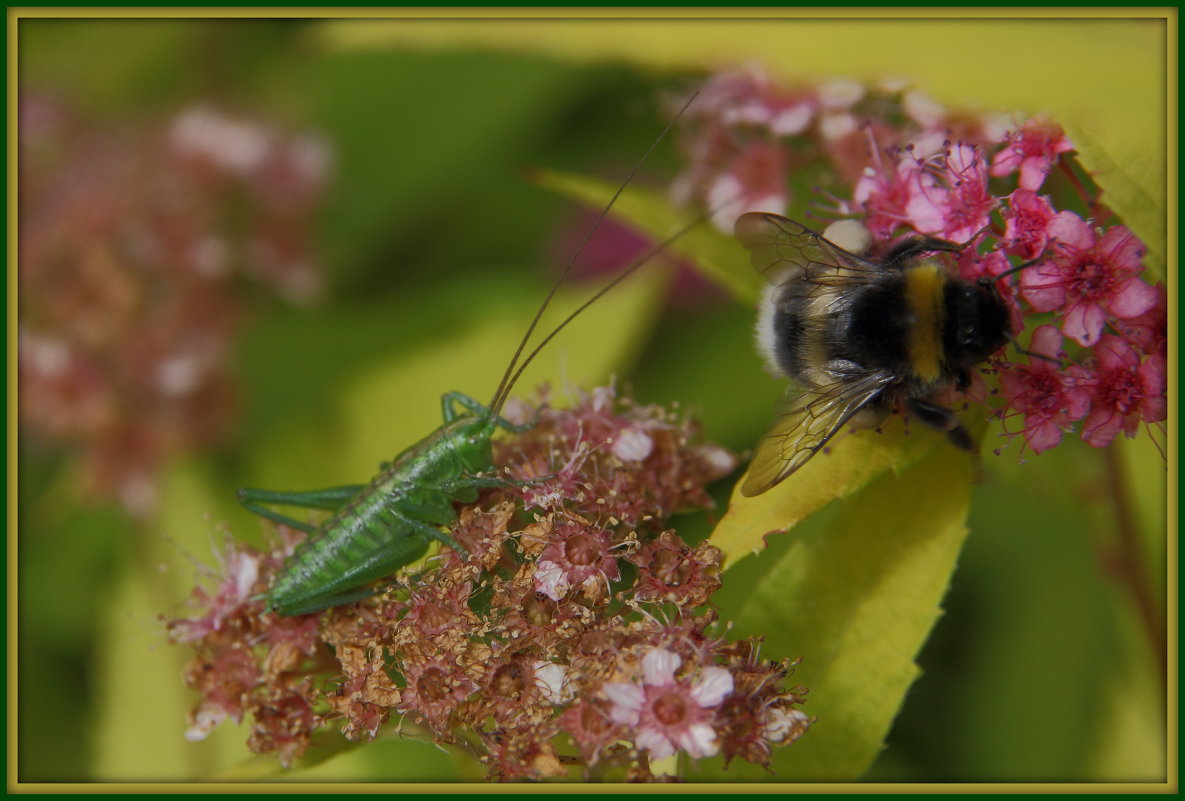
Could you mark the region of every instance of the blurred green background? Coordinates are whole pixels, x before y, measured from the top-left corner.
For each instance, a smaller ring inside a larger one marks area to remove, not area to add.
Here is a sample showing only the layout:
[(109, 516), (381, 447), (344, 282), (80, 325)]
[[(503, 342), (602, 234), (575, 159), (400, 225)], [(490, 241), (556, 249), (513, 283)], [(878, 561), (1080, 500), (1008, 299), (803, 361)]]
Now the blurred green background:
[[(366, 480), (377, 464), (439, 424), (439, 395), (455, 389), (488, 399), (504, 364), (586, 219), (576, 206), (530, 183), (528, 169), (539, 167), (592, 175), (611, 184), (623, 178), (665, 124), (661, 102), (726, 56), (621, 55), (617, 36), (563, 60), (508, 30), (493, 25), (482, 42), (465, 28), (396, 23), (393, 37), (362, 44), (333, 26), (313, 21), (116, 21), (23, 19), (18, 38), (20, 91), (52, 91), (97, 125), (159, 121), (197, 101), (321, 134), (335, 152), (331, 183), (316, 229), (316, 256), (330, 289), (313, 308), (294, 308), (245, 283), (239, 290), (250, 311), (234, 348), (234, 373), (242, 397), (230, 438), (170, 463), (162, 473), (160, 509), (148, 520), (134, 521), (117, 506), (82, 502), (74, 488), (68, 450), (23, 438), (19, 470), (18, 607), (17, 778), (22, 782), (215, 778), (246, 760), (245, 731), (226, 723), (203, 743), (185, 741), (185, 714), (196, 699), (179, 680), (186, 649), (168, 645), (158, 615), (174, 613), (225, 534), (258, 543), (264, 528), (233, 503), (234, 487), (307, 488)], [(1165, 683), (1131, 603), (1105, 570), (1114, 530), (1104, 457), (1069, 438), (1064, 446), (1019, 465), (1014, 450), (987, 460), (985, 480), (974, 489), (969, 539), (934, 636), (918, 659), (925, 673), (912, 689), (881, 757), (864, 779), (874, 781), (996, 781), (1147, 780), (1164, 776)], [(590, 386), (614, 374), (644, 402), (678, 403), (701, 419), (707, 437), (742, 452), (761, 435), (783, 386), (762, 371), (751, 344), (752, 312), (720, 296), (680, 305), (667, 300), (667, 274), (657, 270), (623, 286), (546, 353), (519, 393), (546, 379)], [(392, 739), (350, 752), (292, 778), (423, 781), (475, 778), (480, 773), (427, 744)], [(1165, 464), (1146, 436), (1115, 446), (1133, 497), (1159, 610), (1164, 611)], [(679, 166), (669, 142), (645, 166), (641, 183), (661, 187)], [(1130, 47), (1140, 50), (1147, 28), (1136, 25)], [(777, 776), (741, 771), (736, 777), (767, 782)], [(566, 296), (568, 304), (592, 291), (586, 283)], [(250, 764), (270, 776), (266, 760)]]

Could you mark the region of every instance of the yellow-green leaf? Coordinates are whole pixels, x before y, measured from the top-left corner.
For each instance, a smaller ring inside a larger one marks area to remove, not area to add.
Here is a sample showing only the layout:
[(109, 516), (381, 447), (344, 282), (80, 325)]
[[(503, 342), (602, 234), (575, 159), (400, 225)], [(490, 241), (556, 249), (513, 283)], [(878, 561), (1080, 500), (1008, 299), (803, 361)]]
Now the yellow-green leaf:
[[(810, 689), (805, 711), (817, 719), (810, 731), (792, 746), (774, 752), (778, 781), (850, 781), (859, 779), (875, 759), (910, 686), (919, 672), (914, 660), (941, 612), (940, 605), (965, 536), (971, 481), (971, 461), (954, 447), (920, 448), (915, 461), (899, 474), (885, 472), (836, 508), (824, 527), (803, 527), (773, 538), (770, 549), (758, 559), (747, 560), (726, 575), (725, 589), (734, 584), (727, 612), (736, 624), (736, 633), (764, 635), (763, 655), (774, 657), (802, 657), (793, 679)], [(762, 774), (736, 763), (722, 777), (758, 779)]]
[(745, 480), (744, 475), (736, 484), (727, 511), (711, 535), (712, 542), (724, 552), (727, 566), (731, 566), (739, 559), (762, 549), (769, 534), (790, 529), (835, 499), (849, 497), (889, 470), (899, 474), (936, 447), (949, 447), (936, 433), (922, 430), (906, 436), (899, 421), (893, 420), (882, 433), (868, 431), (851, 434), (840, 432), (825, 452), (817, 455), (785, 481), (757, 497), (746, 497), (740, 492)]
[[(685, 232), (669, 246), (670, 251), (688, 259), (708, 278), (725, 289), (742, 302), (751, 303), (757, 299), (761, 285), (760, 277), (749, 265), (748, 257), (733, 237), (724, 235), (705, 221)], [(674, 236), (694, 222), (676, 210), (667, 198), (660, 193), (637, 186), (630, 186), (618, 199), (610, 213), (615, 218), (648, 234), (658, 243)], [(536, 171), (536, 180), (541, 186), (594, 207), (602, 207), (606, 198), (611, 197), (615, 187), (599, 179), (545, 170)]]

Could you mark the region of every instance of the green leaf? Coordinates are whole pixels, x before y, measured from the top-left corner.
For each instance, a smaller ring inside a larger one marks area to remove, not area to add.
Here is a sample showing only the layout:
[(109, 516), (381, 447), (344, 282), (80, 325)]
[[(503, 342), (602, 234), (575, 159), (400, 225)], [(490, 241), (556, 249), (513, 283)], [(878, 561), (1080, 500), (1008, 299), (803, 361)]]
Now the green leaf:
[[(971, 481), (971, 461), (954, 447), (919, 448), (912, 463), (898, 475), (881, 471), (881, 475), (815, 523), (772, 538), (770, 548), (757, 559), (746, 560), (726, 575), (724, 591), (717, 595), (723, 615), (735, 621), (735, 636), (764, 635), (763, 656), (803, 658), (793, 678), (810, 690), (805, 710), (818, 720), (793, 746), (775, 751), (775, 768), (778, 781), (852, 781), (860, 778), (875, 759), (910, 686), (919, 672), (914, 660), (940, 614), (940, 606), (965, 536)], [(719, 778), (758, 778), (764, 775), (748, 765), (735, 764)]]
[(899, 420), (893, 420), (881, 433), (868, 431), (853, 435), (840, 432), (824, 452), (814, 457), (788, 479), (763, 494), (746, 498), (741, 492), (745, 476), (737, 482), (727, 511), (712, 534), (711, 541), (725, 553), (725, 566), (732, 566), (738, 559), (764, 549), (767, 535), (792, 528), (835, 499), (848, 498), (887, 472), (901, 473), (937, 447), (948, 447), (936, 433), (922, 430), (906, 435)]
[(1166, 164), (1162, 148), (1144, 152), (1123, 141), (1128, 136), (1115, 136), (1100, 128), (1098, 122), (1088, 116), (1072, 117), (1065, 120), (1064, 127), (1078, 154), (1078, 159), (1089, 171), (1093, 179), (1103, 190), (1102, 202), (1111, 208), (1148, 248), (1144, 261), (1152, 273), (1146, 277), (1151, 283), (1165, 275), (1166, 238), (1165, 189)]
[[(757, 300), (761, 286), (761, 280), (755, 271), (750, 268), (747, 255), (733, 237), (722, 234), (705, 221), (683, 235), (670, 245), (670, 251), (686, 258), (704, 274), (747, 305)], [(657, 242), (664, 241), (689, 225), (688, 218), (675, 209), (663, 194), (632, 185), (618, 199), (610, 213), (612, 217), (630, 225), (649, 235)], [(537, 184), (561, 194), (579, 200), (594, 208), (602, 208), (607, 198), (611, 197), (616, 187), (598, 179), (544, 170), (535, 172)]]
[[(471, 201), (485, 198), (491, 184), (498, 186), (506, 204), (495, 211), (504, 224), (520, 213), (515, 201), (522, 182), (513, 171), (536, 156), (541, 136), (575, 88), (576, 70), (565, 65), (544, 69), (529, 61), (497, 53), (336, 52), (299, 64), (292, 80), (303, 86), (313, 126), (332, 141), (338, 159), (321, 224), (324, 261), (347, 285), (364, 277), (359, 272), (386, 257), (394, 245), (425, 234), (442, 237), (473, 225), (467, 218), (491, 213)], [(421, 269), (422, 265), (383, 264), (386, 272)]]

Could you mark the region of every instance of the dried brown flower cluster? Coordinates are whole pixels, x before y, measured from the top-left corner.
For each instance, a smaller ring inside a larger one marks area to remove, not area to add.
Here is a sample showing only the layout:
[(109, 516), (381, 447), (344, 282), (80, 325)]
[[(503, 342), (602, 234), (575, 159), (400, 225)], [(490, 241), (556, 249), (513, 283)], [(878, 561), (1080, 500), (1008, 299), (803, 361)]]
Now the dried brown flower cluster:
[(169, 455), (213, 442), (226, 428), (233, 406), (234, 383), (228, 371), (228, 352), (242, 315), (233, 282), (244, 272), (291, 300), (306, 300), (319, 293), (320, 281), (311, 252), (310, 234), (328, 169), (328, 150), (317, 138), (284, 134), (263, 125), (195, 107), (181, 112), (165, 128), (139, 125), (104, 129), (83, 122), (69, 109), (36, 94), (24, 94), (20, 103), (19, 314), (19, 383), (22, 426), (48, 441), (78, 445), (86, 487), (100, 497), (115, 497), (133, 514), (152, 510), (156, 469)]
[(570, 409), (514, 407), (508, 415), (536, 421), (528, 431), (499, 443), (496, 465), (511, 480), (462, 509), (451, 533), (468, 554), (447, 549), (394, 579), (382, 595), (316, 615), (282, 618), (266, 612), (261, 596), (294, 543), (290, 536), (267, 555), (231, 545), (217, 592), (194, 591), (201, 617), (169, 621), (172, 640), (191, 644), (197, 652), (185, 681), (202, 694), (188, 735), (200, 739), (223, 719), (252, 717), (251, 749), (277, 753), (286, 764), (305, 750), (315, 729), (335, 725), (350, 739), (373, 739), (392, 715), (435, 741), (469, 750), (484, 763), (491, 778), (517, 780), (580, 775), (587, 779), (655, 780), (652, 762), (683, 752), (696, 759), (720, 753), (768, 766), (771, 746), (792, 743), (811, 723), (800, 709), (806, 690), (785, 685), (795, 662), (760, 660), (755, 642), (726, 643), (708, 600), (719, 585), (720, 551), (705, 541), (691, 546), (666, 524), (674, 511), (710, 506), (704, 486), (732, 471), (736, 460), (719, 447), (693, 444), (694, 426), (661, 409), (620, 402), (611, 389), (598, 389)]

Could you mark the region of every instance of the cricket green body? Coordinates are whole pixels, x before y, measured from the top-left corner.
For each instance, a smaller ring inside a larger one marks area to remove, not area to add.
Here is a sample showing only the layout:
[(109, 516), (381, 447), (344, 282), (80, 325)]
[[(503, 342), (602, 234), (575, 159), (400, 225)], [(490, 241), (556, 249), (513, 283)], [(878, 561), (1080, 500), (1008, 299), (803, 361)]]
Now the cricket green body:
[[(337, 509), (320, 527), (296, 525), (309, 532), (278, 573), (267, 596), (268, 608), (283, 616), (311, 613), (373, 595), (371, 584), (423, 556), (431, 538), (455, 547), (450, 537), (438, 528), (456, 521), (454, 502), (474, 502), (478, 488), (505, 482), (479, 474), (492, 468), (492, 436), (497, 428), (520, 429), (492, 415), (477, 402), (456, 392), (444, 395), (445, 424), (403, 452), (368, 485), (307, 493), (270, 493), (254, 490), (240, 490), (240, 500), (250, 509), (290, 525), (295, 522), (254, 505), (259, 501)], [(477, 413), (457, 416), (453, 401)]]

